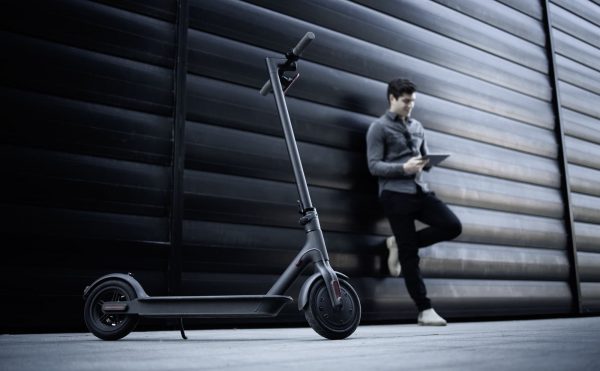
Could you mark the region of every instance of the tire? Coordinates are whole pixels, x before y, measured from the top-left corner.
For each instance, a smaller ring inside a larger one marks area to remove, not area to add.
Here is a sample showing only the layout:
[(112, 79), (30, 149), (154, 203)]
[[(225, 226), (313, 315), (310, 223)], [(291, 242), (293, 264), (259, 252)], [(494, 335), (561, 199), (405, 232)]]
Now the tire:
[(323, 279), (319, 279), (311, 287), (309, 294), (308, 302), (304, 310), (306, 319), (311, 327), (320, 335), (328, 339), (334, 340), (345, 339), (355, 331), (359, 324), (361, 316), (361, 308), (359, 298), (355, 291), (349, 283), (341, 278), (339, 281), (342, 294), (342, 307), (336, 310), (332, 305), (327, 289)]
[(117, 340), (122, 338), (135, 329), (139, 320), (139, 315), (115, 314), (107, 314), (103, 312), (101, 308), (103, 303), (109, 301), (127, 301), (134, 300), (136, 296), (135, 292), (129, 284), (120, 280), (110, 280), (100, 284), (91, 291), (86, 300), (84, 308), (84, 318), (87, 328), (97, 337), (104, 340)]

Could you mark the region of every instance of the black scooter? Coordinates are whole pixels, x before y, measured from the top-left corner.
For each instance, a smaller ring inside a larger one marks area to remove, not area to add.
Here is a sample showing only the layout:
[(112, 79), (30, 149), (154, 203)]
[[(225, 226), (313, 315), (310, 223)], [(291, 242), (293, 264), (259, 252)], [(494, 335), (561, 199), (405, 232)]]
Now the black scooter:
[[(138, 281), (128, 274), (109, 274), (98, 279), (84, 290), (84, 317), (87, 328), (101, 340), (118, 340), (133, 331), (140, 317), (169, 318), (180, 318), (181, 336), (186, 339), (182, 318), (230, 318), (273, 317), (279, 314), (284, 305), (293, 301), (291, 297), (283, 295), (309, 264), (314, 264), (315, 273), (308, 278), (299, 292), (298, 309), (303, 310), (310, 326), (320, 335), (329, 339), (342, 339), (351, 335), (358, 326), (361, 316), (361, 308), (358, 296), (348, 281), (348, 277), (332, 269), (316, 210), (311, 201), (284, 96), (285, 92), (300, 75), (296, 72), (296, 64), (302, 51), (316, 36), (309, 31), (292, 50), (285, 54), (285, 59), (266, 58), (270, 78), (259, 92), (264, 96), (273, 91), (299, 193), (300, 223), (306, 231), (306, 242), (301, 250), (266, 295), (208, 296), (168, 296), (156, 297), (148, 296)], [(292, 76), (285, 76), (289, 72), (293, 72)]]

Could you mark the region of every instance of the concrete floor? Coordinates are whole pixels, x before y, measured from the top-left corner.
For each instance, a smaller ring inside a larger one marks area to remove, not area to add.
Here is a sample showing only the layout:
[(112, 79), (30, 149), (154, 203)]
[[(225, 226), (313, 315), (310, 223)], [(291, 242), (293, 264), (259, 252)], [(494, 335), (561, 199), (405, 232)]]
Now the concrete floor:
[(182, 340), (177, 331), (135, 332), (116, 342), (101, 341), (90, 334), (54, 334), (0, 335), (0, 370), (72, 371), (105, 370), (311, 370), (486, 370), (600, 370), (600, 317), (490, 322), (452, 323), (445, 327), (419, 327), (415, 325), (387, 325), (361, 326), (350, 338), (340, 341), (324, 340), (309, 328), (206, 330), (188, 331), (189, 340)]

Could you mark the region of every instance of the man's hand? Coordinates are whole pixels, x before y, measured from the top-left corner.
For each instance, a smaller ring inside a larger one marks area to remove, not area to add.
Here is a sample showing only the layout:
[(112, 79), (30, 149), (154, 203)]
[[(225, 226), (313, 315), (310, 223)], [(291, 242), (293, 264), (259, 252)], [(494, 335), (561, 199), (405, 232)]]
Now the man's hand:
[(403, 166), (404, 172), (408, 175), (412, 175), (417, 173), (421, 171), (426, 166), (429, 161), (428, 159), (424, 159), (420, 156), (416, 156), (409, 159)]

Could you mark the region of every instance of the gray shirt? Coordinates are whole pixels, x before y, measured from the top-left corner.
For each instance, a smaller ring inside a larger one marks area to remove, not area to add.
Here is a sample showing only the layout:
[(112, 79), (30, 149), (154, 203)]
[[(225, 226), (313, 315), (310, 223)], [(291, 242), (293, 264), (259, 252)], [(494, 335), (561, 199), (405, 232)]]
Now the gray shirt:
[(411, 157), (428, 154), (428, 150), (425, 138), (425, 132), (421, 123), (414, 119), (410, 118), (405, 122), (395, 113), (389, 111), (371, 124), (368, 130), (366, 139), (367, 143), (367, 154), (368, 166), (371, 174), (378, 177), (379, 183), (379, 195), (385, 190), (403, 193), (417, 194), (417, 185), (421, 187), (424, 192), (429, 192), (429, 187), (422, 177), (422, 172), (411, 175), (404, 174), (403, 166)]

